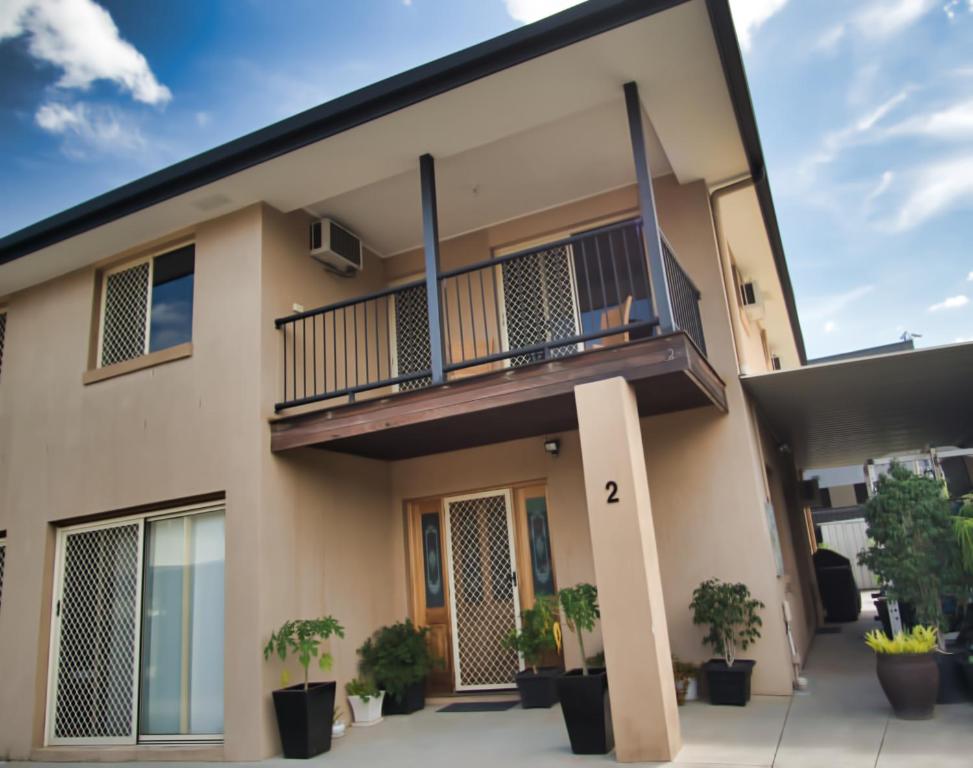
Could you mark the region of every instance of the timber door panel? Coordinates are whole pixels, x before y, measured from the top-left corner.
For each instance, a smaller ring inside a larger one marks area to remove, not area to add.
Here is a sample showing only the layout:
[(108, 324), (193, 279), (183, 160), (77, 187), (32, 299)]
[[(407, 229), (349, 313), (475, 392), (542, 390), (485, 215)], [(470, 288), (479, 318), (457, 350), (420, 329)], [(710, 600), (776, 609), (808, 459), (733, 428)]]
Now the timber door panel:
[(444, 502), (447, 560), (451, 586), (450, 598), (455, 690), (479, 690), (515, 687), (515, 674), (523, 668), (519, 655), (502, 647), (504, 638), (520, 625), (520, 605), (517, 580), (510, 490), (500, 490), (447, 498)]
[(450, 638), (448, 583), (444, 558), (442, 508), (442, 500), (437, 498), (410, 503), (409, 525), (410, 529), (410, 548), (412, 560), (412, 583), (414, 616), (417, 623), (429, 628), (428, 643), (435, 657), (442, 660), (442, 664), (435, 666), (429, 676), (429, 687), (432, 692), (452, 692), (452, 650)]

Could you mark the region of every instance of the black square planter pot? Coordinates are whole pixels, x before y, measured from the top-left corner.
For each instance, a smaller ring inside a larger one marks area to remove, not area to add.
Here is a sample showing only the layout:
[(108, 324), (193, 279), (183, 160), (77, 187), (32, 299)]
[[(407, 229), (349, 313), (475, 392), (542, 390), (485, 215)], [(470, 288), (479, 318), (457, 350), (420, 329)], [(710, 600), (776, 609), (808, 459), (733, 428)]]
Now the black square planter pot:
[(937, 704), (946, 704), (964, 703), (968, 701), (969, 697), (964, 679), (964, 673), (961, 661), (966, 658), (969, 654), (965, 652), (934, 653), (935, 659), (939, 668), (939, 686), (937, 694)]
[(712, 659), (702, 665), (706, 678), (710, 703), (714, 705), (725, 705), (744, 706), (750, 700), (751, 692), (751, 675), (756, 662), (752, 660), (736, 660), (732, 666), (727, 666), (723, 659)]
[(550, 708), (558, 701), (557, 680), (561, 671), (555, 667), (541, 667), (536, 674), (530, 670), (526, 670), (517, 674), (516, 681), (523, 708)]
[[(382, 709), (383, 715), (406, 715), (421, 710), (425, 707), (425, 679), (408, 686), (400, 698), (393, 697), (390, 693), (386, 692)], [(385, 687), (380, 683), (377, 688), (382, 689)]]
[(609, 700), (607, 675), (605, 669), (591, 669), (586, 677), (579, 668), (561, 675), (557, 679), (557, 690), (572, 750), (576, 754), (606, 754), (614, 748), (614, 741)]
[(273, 691), (273, 699), (283, 753), (286, 758), (306, 759), (330, 750), (332, 738), (332, 724), (336, 686), (335, 682), (310, 683), (306, 692), (303, 683)]

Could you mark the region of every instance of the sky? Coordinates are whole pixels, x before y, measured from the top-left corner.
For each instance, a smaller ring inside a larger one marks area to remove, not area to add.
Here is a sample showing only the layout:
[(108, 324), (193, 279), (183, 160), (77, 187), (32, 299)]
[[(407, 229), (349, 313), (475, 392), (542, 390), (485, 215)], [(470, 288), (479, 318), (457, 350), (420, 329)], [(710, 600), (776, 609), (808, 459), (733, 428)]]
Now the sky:
[[(973, 0), (731, 0), (809, 357), (894, 342), (905, 333), (915, 334), (918, 347), (973, 340)], [(0, 235), (7, 234), (127, 182), (354, 89), (515, 28), (574, 4), (569, 0), (169, 0), (0, 0)]]

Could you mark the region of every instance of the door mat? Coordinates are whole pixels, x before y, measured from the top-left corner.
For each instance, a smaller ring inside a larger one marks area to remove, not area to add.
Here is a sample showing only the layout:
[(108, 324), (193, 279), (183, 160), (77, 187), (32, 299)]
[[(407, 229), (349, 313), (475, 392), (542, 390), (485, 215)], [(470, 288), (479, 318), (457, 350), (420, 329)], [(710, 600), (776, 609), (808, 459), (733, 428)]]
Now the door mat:
[(519, 705), (519, 700), (505, 700), (503, 701), (471, 702), (458, 702), (447, 705), (437, 710), (439, 712), (455, 713), (458, 712), (486, 712), (505, 711), (510, 709)]
[(842, 632), (842, 627), (838, 626), (825, 626), (817, 629), (816, 634), (822, 635), (827, 634), (838, 634)]

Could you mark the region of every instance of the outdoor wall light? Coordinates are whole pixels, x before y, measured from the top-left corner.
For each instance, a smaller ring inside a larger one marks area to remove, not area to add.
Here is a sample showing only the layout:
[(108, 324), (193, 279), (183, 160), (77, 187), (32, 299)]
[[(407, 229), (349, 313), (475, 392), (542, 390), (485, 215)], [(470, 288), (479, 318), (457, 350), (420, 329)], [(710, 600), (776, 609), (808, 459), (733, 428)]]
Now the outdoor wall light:
[(560, 439), (554, 438), (545, 440), (544, 444), (544, 448), (547, 453), (555, 457), (559, 456), (560, 450)]

